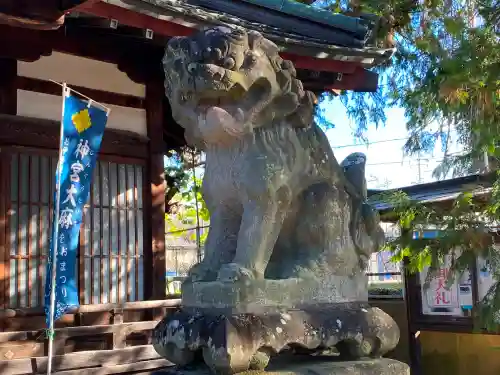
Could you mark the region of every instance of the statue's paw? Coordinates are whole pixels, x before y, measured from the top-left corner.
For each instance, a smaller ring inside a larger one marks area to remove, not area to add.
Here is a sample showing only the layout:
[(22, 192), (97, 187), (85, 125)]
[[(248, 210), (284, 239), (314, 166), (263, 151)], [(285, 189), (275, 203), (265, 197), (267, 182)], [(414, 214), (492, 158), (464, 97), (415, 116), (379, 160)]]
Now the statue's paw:
[(250, 270), (239, 265), (235, 263), (230, 263), (222, 266), (219, 271), (217, 279), (224, 282), (250, 281), (255, 279), (254, 273)]
[(206, 265), (202, 262), (195, 265), (189, 270), (187, 280), (186, 278), (185, 282), (194, 282), (211, 281), (215, 280), (216, 276), (216, 274)]

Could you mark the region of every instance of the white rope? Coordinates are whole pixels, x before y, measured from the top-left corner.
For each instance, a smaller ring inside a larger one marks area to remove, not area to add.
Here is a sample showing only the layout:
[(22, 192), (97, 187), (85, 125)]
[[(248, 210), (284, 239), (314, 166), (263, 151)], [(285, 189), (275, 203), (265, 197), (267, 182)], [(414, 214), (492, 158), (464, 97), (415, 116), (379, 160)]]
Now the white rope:
[(93, 105), (94, 105), (98, 106), (107, 111), (107, 116), (109, 116), (111, 109), (103, 104), (94, 100), (78, 91), (75, 90), (71, 88), (65, 83), (61, 83), (54, 80), (50, 79), (50, 81), (63, 87), (66, 87), (66, 89), (71, 91), (88, 100), (88, 108), (89, 108)]

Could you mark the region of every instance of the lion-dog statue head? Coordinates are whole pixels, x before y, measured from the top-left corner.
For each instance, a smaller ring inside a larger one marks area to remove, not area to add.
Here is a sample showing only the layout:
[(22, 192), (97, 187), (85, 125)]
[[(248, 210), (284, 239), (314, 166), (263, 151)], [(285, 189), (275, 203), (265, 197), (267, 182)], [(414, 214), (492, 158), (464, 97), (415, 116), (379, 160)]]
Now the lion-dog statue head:
[(302, 84), (296, 77), (296, 72), (292, 63), (278, 56), (278, 47), (257, 32), (220, 27), (199, 32), (192, 37), (177, 37), (169, 40), (164, 59), (166, 79), (165, 83), (166, 93), (172, 107), (173, 117), (185, 130), (187, 140), (201, 148), (212, 143), (220, 143), (231, 142), (251, 132), (254, 127), (286, 120), (298, 127), (307, 127), (312, 123), (314, 94), (304, 91)]

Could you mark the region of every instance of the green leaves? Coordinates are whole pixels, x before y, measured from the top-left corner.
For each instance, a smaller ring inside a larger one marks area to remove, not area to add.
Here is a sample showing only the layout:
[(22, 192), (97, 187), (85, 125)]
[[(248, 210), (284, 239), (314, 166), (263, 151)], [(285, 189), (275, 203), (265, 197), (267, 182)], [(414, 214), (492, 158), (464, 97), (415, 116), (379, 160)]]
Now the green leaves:
[(466, 25), (464, 22), (463, 18), (451, 17), (444, 17), (443, 21), (444, 27), (447, 33), (456, 37), (461, 36), (464, 31), (466, 27)]
[[(500, 254), (494, 245), (491, 228), (495, 228), (500, 219), (500, 179), (496, 179), (490, 195), (478, 194), (482, 189), (478, 186), (471, 186), (468, 192), (461, 193), (454, 201), (452, 205), (436, 205), (432, 207), (410, 200), (406, 194), (400, 191), (382, 194), (373, 199), (377, 201), (383, 201), (391, 205), (392, 212), (402, 229), (402, 233), (400, 237), (390, 240), (386, 245), (386, 249), (392, 252), (392, 260), (396, 262), (407, 261), (407, 265), (410, 272), (420, 272), (426, 266), (430, 267), (430, 275), (443, 264), (445, 256), (450, 255), (452, 259), (449, 276), (446, 284), (451, 285), (455, 279), (475, 264), (477, 257), (489, 260), (491, 271), (496, 282), (479, 305), (476, 325), (482, 329), (485, 327), (491, 331), (497, 331), (500, 327)], [(440, 234), (437, 238), (427, 239), (414, 239), (412, 233), (425, 230), (437, 230)]]
[[(197, 242), (196, 236), (200, 233), (195, 228), (201, 223), (206, 223), (210, 220), (210, 215), (202, 196), (201, 189), (203, 172), (199, 167), (203, 165), (201, 154), (189, 149), (185, 149), (180, 152), (171, 154), (165, 170), (165, 174), (168, 187), (167, 192), (167, 196), (168, 210), (165, 217), (166, 227), (166, 232), (170, 235), (176, 237), (182, 237), (193, 242)], [(208, 231), (204, 230), (200, 235), (199, 241), (202, 246), (205, 242)]]
[[(361, 93), (343, 92), (340, 98), (346, 107), (348, 116), (358, 125), (353, 135), (362, 137), (368, 126), (382, 126), (386, 121), (384, 110), (391, 106), (404, 107), (407, 120), (407, 127), (411, 137), (404, 150), (410, 154), (429, 151), (434, 148), (435, 142), (447, 136), (447, 144), (455, 142), (463, 146), (465, 150), (463, 157), (446, 157), (445, 164), (435, 175), (440, 176), (445, 172), (451, 172), (457, 175), (467, 172), (478, 157), (478, 150), (486, 150), (491, 156), (500, 157), (494, 146), (500, 142), (500, 7), (499, 0), (482, 0), (476, 2), (449, 0), (427, 0), (423, 2), (404, 0), (392, 0), (385, 2), (370, 0), (355, 1), (324, 1), (333, 11), (348, 13), (365, 12), (379, 15), (386, 26), (380, 29), (379, 46), (383, 46), (388, 37), (395, 42), (397, 51), (390, 64), (375, 69), (381, 74), (378, 93)], [(433, 132), (433, 139), (427, 136)], [(453, 128), (451, 135), (448, 128)]]

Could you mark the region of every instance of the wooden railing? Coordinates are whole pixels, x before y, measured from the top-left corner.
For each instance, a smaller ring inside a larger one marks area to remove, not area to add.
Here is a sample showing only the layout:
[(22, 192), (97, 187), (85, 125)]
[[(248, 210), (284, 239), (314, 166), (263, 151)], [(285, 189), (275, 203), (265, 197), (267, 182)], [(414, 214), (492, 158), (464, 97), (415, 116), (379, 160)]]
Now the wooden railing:
[[(67, 314), (79, 314), (108, 313), (110, 324), (86, 325), (56, 328), (54, 339), (55, 354), (53, 361), (54, 374), (75, 375), (80, 374), (99, 375), (125, 373), (140, 371), (153, 371), (173, 365), (158, 355), (151, 345), (143, 345), (127, 346), (127, 338), (132, 334), (149, 333), (158, 323), (158, 318), (146, 321), (124, 322), (124, 313), (128, 311), (175, 309), (180, 306), (180, 299), (85, 305), (71, 310)], [(20, 375), (46, 373), (48, 359), (44, 356), (26, 356), (20, 358), (15, 354), (16, 350), (11, 349), (12, 357), (8, 357), (9, 352), (0, 356), (0, 374)], [(0, 346), (8, 346), (25, 342), (28, 345), (46, 345), (45, 329), (0, 332)], [(112, 341), (106, 340), (108, 349), (100, 350), (86, 350), (66, 353), (64, 349), (68, 339), (80, 341), (87, 337), (108, 336)], [(11, 319), (35, 317), (40, 317), (44, 315), (44, 308), (17, 308), (13, 309), (0, 309), (0, 322)], [(367, 276), (379, 276), (379, 274), (370, 274)]]
[[(130, 310), (140, 310), (160, 308), (174, 308), (180, 306), (180, 299), (169, 299), (165, 300), (139, 301), (134, 302), (116, 303), (101, 304), (83, 305), (68, 311), (67, 314), (88, 313), (105, 312), (109, 312), (113, 310), (121, 310), (125, 311)], [(40, 316), (44, 315), (44, 307), (37, 307), (34, 308), (0, 309), (0, 319), (19, 317)]]
[[(111, 313), (110, 324), (87, 326), (76, 326), (56, 328), (54, 338), (54, 346), (56, 354), (53, 359), (54, 374), (74, 375), (79, 374), (99, 375), (125, 373), (139, 371), (152, 371), (173, 365), (159, 356), (151, 345), (145, 345), (127, 346), (127, 336), (136, 333), (146, 333), (154, 328), (158, 324), (158, 320), (131, 322), (123, 322), (123, 315), (125, 311), (160, 309), (174, 309), (180, 305), (180, 299), (168, 300), (128, 302), (119, 304), (106, 304), (86, 305), (70, 310), (67, 314)], [(0, 374), (18, 375), (46, 373), (48, 358), (44, 356), (16, 358), (15, 349), (11, 349), (11, 359), (7, 354), (2, 355), (8, 360), (0, 360)], [(15, 347), (14, 343), (18, 344), (24, 342), (34, 345), (40, 343), (44, 345), (47, 341), (44, 330), (28, 330), (22, 331), (0, 332), (0, 345)], [(94, 337), (100, 335), (111, 335), (112, 341), (111, 348), (103, 350), (88, 350), (65, 353), (64, 348), (68, 339), (81, 340), (87, 337)], [(0, 309), (0, 321), (8, 319), (40, 316), (44, 314), (43, 308)]]

